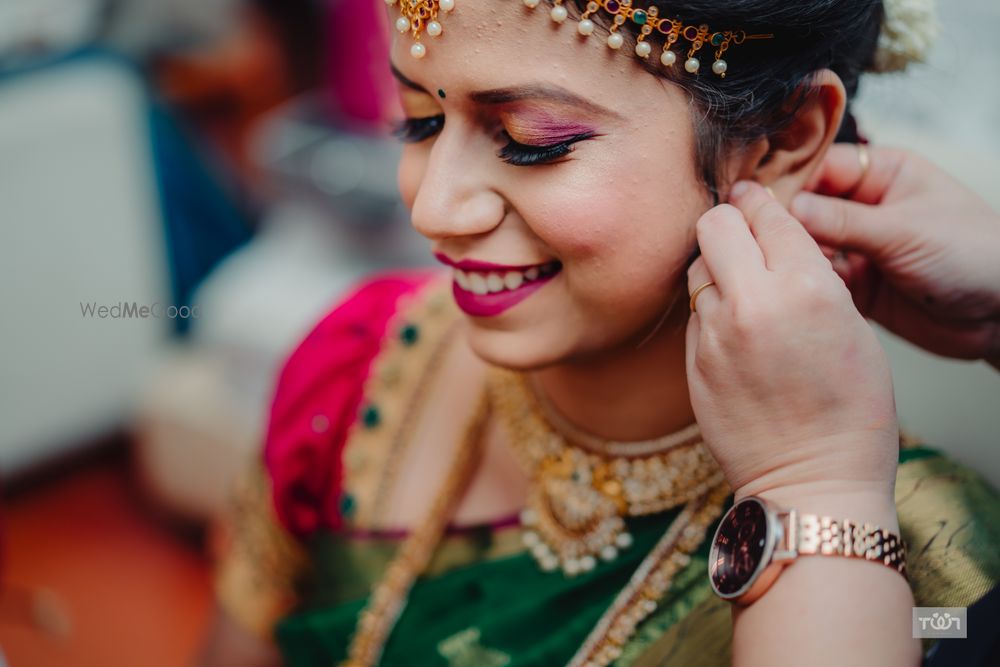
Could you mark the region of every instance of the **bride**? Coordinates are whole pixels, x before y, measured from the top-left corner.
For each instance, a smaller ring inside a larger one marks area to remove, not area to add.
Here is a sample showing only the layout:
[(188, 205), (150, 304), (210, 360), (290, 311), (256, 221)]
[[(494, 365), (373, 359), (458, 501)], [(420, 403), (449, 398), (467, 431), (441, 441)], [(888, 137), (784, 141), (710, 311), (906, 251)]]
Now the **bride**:
[(906, 55), (877, 49), (887, 7), (878, 1), (683, 0), (676, 2), (493, 0), (386, 0), (397, 35), (390, 55), (402, 105), (399, 189), (444, 271), (390, 273), (371, 279), (325, 317), (291, 356), (278, 381), (262, 462), (241, 485), (218, 581), (220, 614), (206, 664), (370, 665), (600, 665), (839, 664), (850, 646), (851, 664), (918, 665), (921, 646), (911, 638), (911, 606), (970, 606), (1000, 580), (998, 496), (978, 477), (923, 446), (900, 447), (888, 367), (876, 340), (823, 254), (783, 206), (808, 183), (834, 140), (855, 140), (847, 111), (863, 71)]

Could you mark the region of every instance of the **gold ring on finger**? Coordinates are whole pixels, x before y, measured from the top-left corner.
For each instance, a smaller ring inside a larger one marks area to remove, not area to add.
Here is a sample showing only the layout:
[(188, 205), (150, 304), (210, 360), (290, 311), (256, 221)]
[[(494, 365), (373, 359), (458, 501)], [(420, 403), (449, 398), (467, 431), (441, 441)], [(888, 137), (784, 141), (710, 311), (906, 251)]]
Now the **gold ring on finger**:
[(691, 312), (696, 313), (696, 301), (701, 292), (710, 287), (716, 285), (715, 281), (709, 281), (694, 289), (691, 295), (689, 304)]

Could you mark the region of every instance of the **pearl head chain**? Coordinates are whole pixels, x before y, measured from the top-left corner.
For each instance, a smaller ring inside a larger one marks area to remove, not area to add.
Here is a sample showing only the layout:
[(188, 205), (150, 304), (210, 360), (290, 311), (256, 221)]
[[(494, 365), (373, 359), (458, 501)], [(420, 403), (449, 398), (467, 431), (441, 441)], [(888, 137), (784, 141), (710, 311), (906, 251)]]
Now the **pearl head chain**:
[[(678, 52), (674, 50), (682, 41), (688, 45), (683, 67), (689, 74), (698, 74), (703, 66), (697, 55), (706, 46), (716, 49), (710, 71), (724, 79), (728, 70), (728, 63), (722, 57), (732, 45), (739, 45), (749, 40), (774, 38), (772, 34), (749, 35), (743, 30), (711, 31), (707, 25), (685, 24), (681, 19), (661, 17), (659, 7), (651, 6), (644, 9), (633, 6), (633, 0), (594, 0), (587, 3), (586, 8), (577, 24), (577, 33), (584, 38), (592, 35), (598, 27), (592, 17), (601, 12), (611, 21), (606, 44), (610, 49), (619, 50), (625, 45), (625, 37), (621, 30), (629, 21), (639, 29), (634, 51), (639, 58), (648, 59), (654, 50), (649, 40), (654, 34), (664, 39), (659, 61), (665, 67), (672, 67), (678, 60)], [(403, 34), (410, 33), (414, 41), (410, 48), (411, 56), (422, 59), (428, 50), (420, 38), (424, 32), (435, 38), (442, 34), (441, 14), (454, 11), (456, 0), (384, 0), (388, 6), (399, 5), (400, 16), (395, 23), (396, 30)], [(548, 16), (556, 23), (561, 25), (570, 17), (563, 0), (554, 0)], [(525, 7), (534, 10), (541, 0), (521, 0)]]

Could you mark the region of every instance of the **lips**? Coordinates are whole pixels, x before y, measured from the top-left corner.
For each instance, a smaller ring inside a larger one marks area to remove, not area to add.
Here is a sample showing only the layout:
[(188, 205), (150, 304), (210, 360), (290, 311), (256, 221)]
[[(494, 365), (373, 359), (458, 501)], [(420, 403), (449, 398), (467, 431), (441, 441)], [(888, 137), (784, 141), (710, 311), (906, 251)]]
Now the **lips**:
[(489, 317), (496, 316), (522, 302), (558, 274), (563, 266), (558, 262), (524, 265), (504, 265), (473, 260), (454, 261), (442, 255), (437, 255), (438, 259), (454, 268), (453, 292), (457, 305), (468, 315), (478, 317)]

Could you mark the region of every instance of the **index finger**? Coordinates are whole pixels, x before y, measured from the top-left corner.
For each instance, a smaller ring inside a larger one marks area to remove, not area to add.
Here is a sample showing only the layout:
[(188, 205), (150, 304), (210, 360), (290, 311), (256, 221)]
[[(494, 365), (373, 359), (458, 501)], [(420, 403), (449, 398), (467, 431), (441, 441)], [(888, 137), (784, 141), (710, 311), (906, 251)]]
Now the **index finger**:
[(764, 190), (759, 184), (751, 182), (742, 182), (733, 186), (730, 195), (731, 202), (740, 209), (745, 217), (764, 257), (768, 269), (774, 270), (784, 265), (823, 262), (828, 263), (816, 242), (797, 219), (792, 216), (781, 204)]
[(863, 163), (861, 150), (857, 144), (835, 144), (830, 148), (820, 166), (805, 188), (816, 193), (834, 197), (847, 197), (856, 202), (875, 205), (880, 203), (894, 181), (906, 157), (906, 153), (898, 149), (866, 147), (869, 162), (867, 169)]

